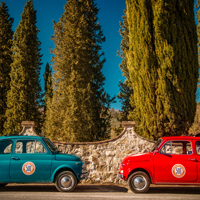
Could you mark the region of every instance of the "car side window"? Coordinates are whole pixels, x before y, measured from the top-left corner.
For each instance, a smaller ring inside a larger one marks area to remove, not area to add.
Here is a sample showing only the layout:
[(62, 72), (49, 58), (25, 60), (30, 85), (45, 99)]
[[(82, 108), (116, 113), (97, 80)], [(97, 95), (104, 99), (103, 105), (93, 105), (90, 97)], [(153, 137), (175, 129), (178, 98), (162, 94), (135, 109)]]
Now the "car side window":
[(196, 152), (199, 156), (200, 154), (200, 141), (196, 141), (195, 145), (196, 147)]
[(0, 141), (0, 154), (10, 154), (12, 149), (12, 141), (10, 140), (3, 140), (5, 141)]
[(163, 146), (160, 151), (160, 153), (165, 154), (171, 154), (171, 142), (166, 142)]
[(46, 149), (40, 141), (34, 140), (19, 140), (21, 141), (17, 141), (15, 147), (15, 153), (45, 153), (47, 152)]
[(38, 153), (46, 153), (47, 151), (43, 145), (40, 141), (36, 141), (36, 145), (35, 152)]
[(161, 154), (173, 154), (177, 155), (184, 154), (188, 154), (186, 155), (192, 154), (192, 146), (190, 142), (188, 141), (170, 141), (166, 142), (163, 146), (160, 151)]
[(26, 153), (34, 153), (35, 151), (35, 141), (30, 141), (26, 143)]
[(15, 147), (15, 153), (23, 153), (23, 143), (19, 141), (17, 141)]
[(192, 154), (192, 146), (190, 142), (189, 142), (187, 143), (186, 144), (186, 154), (189, 154), (187, 155)]

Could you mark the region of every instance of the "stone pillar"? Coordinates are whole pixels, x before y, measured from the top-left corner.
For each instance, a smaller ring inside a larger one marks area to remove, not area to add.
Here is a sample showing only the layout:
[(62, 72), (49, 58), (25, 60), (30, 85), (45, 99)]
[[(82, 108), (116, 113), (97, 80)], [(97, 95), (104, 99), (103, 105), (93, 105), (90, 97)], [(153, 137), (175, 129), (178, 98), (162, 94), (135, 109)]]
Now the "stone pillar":
[(35, 129), (37, 126), (36, 122), (32, 121), (22, 121), (21, 126), (22, 124), (22, 131), (18, 134), (21, 135), (35, 136), (39, 136), (38, 135), (35, 130)]
[(134, 128), (136, 124), (134, 121), (124, 121), (123, 120), (122, 125), (125, 129), (125, 130), (127, 133), (128, 134), (134, 136), (136, 136), (137, 135), (134, 130)]
[(122, 124), (123, 127), (128, 128), (133, 128), (133, 130), (136, 124), (134, 121), (123, 121)]

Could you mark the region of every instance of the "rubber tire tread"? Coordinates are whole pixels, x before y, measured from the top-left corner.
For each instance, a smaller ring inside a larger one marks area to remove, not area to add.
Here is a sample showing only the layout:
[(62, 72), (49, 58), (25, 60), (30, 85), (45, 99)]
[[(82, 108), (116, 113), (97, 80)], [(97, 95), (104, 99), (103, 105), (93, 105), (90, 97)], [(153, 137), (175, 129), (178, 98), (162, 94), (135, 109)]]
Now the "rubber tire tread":
[[(144, 172), (140, 171), (139, 171), (137, 172), (136, 172), (130, 175), (130, 177), (128, 179), (128, 185), (131, 191), (135, 193), (145, 193), (149, 190), (150, 184), (150, 179), (148, 175)], [(135, 176), (139, 176), (139, 175), (143, 176), (146, 180), (147, 182), (146, 187), (141, 190), (136, 190), (132, 185), (132, 180)]]
[[(59, 173), (56, 178), (55, 185), (58, 191), (63, 192), (70, 192), (74, 190), (76, 186), (78, 181), (77, 182), (77, 178), (73, 172), (69, 171), (64, 171), (60, 173)], [(66, 174), (71, 176), (74, 180), (74, 186), (73, 184), (72, 188), (68, 189), (65, 189), (61, 187), (59, 182), (60, 178), (64, 175), (66, 175)]]

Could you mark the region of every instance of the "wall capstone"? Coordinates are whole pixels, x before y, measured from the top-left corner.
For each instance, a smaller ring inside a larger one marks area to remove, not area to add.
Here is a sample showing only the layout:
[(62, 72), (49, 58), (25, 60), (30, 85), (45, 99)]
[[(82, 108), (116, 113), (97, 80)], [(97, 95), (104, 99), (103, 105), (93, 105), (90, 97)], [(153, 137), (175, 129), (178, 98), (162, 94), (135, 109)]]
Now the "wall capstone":
[(35, 130), (35, 129), (37, 126), (36, 122), (32, 121), (22, 121), (21, 126), (22, 124), (22, 131), (18, 134), (21, 135), (25, 135), (34, 136), (38, 136), (38, 135)]
[[(118, 179), (117, 176), (117, 172), (119, 168), (120, 164), (124, 157), (132, 154), (143, 153), (148, 152), (151, 148), (155, 142), (141, 137), (136, 134), (134, 130), (135, 122), (131, 121), (123, 122), (121, 123), (124, 128), (123, 132), (115, 138), (103, 141), (95, 142), (80, 142), (72, 143), (56, 141), (52, 141), (57, 148), (63, 153), (72, 154), (79, 156), (83, 160), (81, 161), (86, 161), (87, 167), (88, 172), (89, 170), (89, 175), (87, 180), (82, 180), (82, 183), (109, 183), (126, 184), (126, 182)], [(35, 131), (36, 124), (33, 122), (22, 122), (23, 129), (20, 135), (38, 135)]]

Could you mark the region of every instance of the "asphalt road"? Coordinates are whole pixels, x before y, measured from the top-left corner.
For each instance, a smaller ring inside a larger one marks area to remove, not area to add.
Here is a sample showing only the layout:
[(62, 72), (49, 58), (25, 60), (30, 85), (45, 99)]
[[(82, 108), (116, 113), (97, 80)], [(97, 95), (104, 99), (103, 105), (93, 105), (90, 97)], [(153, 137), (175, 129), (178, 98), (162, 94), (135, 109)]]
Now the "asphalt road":
[(148, 193), (142, 194), (135, 194), (128, 191), (127, 187), (123, 186), (109, 185), (78, 185), (76, 189), (73, 192), (67, 193), (58, 192), (54, 185), (39, 185), (41, 184), (35, 185), (31, 184), (27, 185), (19, 184), (9, 184), (5, 187), (0, 189), (0, 200), (41, 200), (95, 200), (114, 200), (137, 199), (151, 199), (155, 200), (159, 199), (160, 200), (164, 199), (171, 200), (179, 199), (183, 200), (200, 199), (200, 187), (194, 186), (189, 186), (185, 187), (181, 186), (152, 186)]

